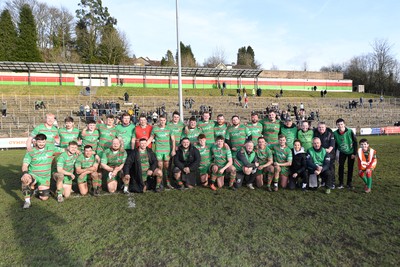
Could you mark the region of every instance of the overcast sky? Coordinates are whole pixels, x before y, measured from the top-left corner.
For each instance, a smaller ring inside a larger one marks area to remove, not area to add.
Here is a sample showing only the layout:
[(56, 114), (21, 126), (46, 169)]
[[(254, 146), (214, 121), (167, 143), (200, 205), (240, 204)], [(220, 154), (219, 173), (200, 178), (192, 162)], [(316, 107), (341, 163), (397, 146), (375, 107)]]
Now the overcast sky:
[[(400, 1), (396, 0), (326, 0), (207, 0), (179, 0), (179, 16), (180, 40), (186, 45), (190, 45), (198, 63), (203, 64), (204, 60), (212, 55), (217, 48), (224, 50), (228, 63), (235, 62), (238, 48), (250, 45), (255, 52), (256, 59), (264, 69), (270, 69), (273, 64), (281, 70), (301, 70), (306, 62), (310, 70), (317, 70), (332, 63), (342, 63), (357, 55), (372, 52), (371, 44), (377, 39), (386, 39), (392, 46), (392, 51), (396, 58), (400, 60), (400, 48), (399, 19)], [(168, 49), (175, 53), (176, 47), (175, 0), (103, 0), (103, 5), (109, 8), (110, 14), (118, 20), (117, 27), (127, 35), (130, 45), (131, 54), (160, 61)], [(74, 14), (80, 0), (37, 0), (58, 7), (64, 6)]]

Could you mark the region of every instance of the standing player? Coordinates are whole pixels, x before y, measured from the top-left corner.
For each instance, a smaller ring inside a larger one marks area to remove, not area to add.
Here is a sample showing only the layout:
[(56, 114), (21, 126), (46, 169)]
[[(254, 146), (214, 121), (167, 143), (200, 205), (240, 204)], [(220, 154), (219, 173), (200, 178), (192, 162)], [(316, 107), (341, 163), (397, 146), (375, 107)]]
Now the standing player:
[(359, 143), (360, 147), (357, 154), (358, 156), (358, 163), (359, 175), (360, 177), (363, 181), (365, 185), (364, 189), (366, 193), (370, 193), (371, 192), (372, 184), (372, 173), (376, 166), (377, 162), (377, 160), (376, 151), (370, 147), (367, 139), (361, 139)]
[[(133, 137), (133, 141), (131, 142), (135, 142), (135, 146), (136, 148), (139, 147), (139, 140), (144, 138), (144, 139), (148, 140), (150, 137), (153, 127), (152, 125), (148, 124), (147, 119), (145, 114), (144, 113), (140, 115), (139, 120), (139, 124), (134, 128)], [(149, 143), (149, 148), (152, 148), (152, 143)]]
[(83, 151), (84, 152), (80, 154), (76, 160), (75, 165), (75, 171), (77, 176), (77, 180), (79, 191), (81, 195), (86, 195), (88, 192), (88, 178), (90, 178), (92, 182), (93, 193), (94, 197), (99, 195), (99, 188), (101, 188), (102, 181), (101, 180), (101, 176), (98, 172), (98, 168), (100, 163), (100, 159), (98, 155), (95, 155), (95, 151), (93, 149), (90, 145), (85, 145)]
[(135, 140), (133, 136), (135, 125), (132, 124), (131, 121), (130, 115), (127, 113), (123, 113), (121, 116), (121, 123), (116, 126), (117, 136), (118, 137), (122, 138), (124, 144), (124, 148), (128, 155), (134, 148), (135, 146)]
[(261, 122), (263, 126), (263, 135), (265, 139), (269, 146), (275, 145), (279, 143), (278, 141), (278, 137), (280, 130), (280, 121), (276, 119), (276, 115), (275, 111), (271, 110), (270, 110), (268, 114), (268, 118), (264, 118)]
[(197, 122), (195, 117), (191, 117), (189, 120), (188, 125), (184, 128), (182, 132), (181, 139), (186, 138), (184, 137), (188, 138), (191, 143), (195, 143), (196, 142), (199, 135), (199, 134), (203, 133), (201, 127), (200, 129), (197, 125)]
[(23, 207), (25, 210), (31, 206), (31, 190), (37, 185), (39, 192), (39, 198), (42, 200), (47, 200), (51, 194), (50, 187), (51, 167), (55, 154), (59, 152), (55, 150), (56, 148), (54, 145), (50, 146), (46, 145), (46, 135), (42, 134), (39, 134), (34, 137), (36, 141), (34, 147), (28, 151), (26, 153), (23, 159), (22, 170), (23, 174), (21, 178), (22, 188), (22, 193), (24, 197), (25, 201)]
[(141, 192), (145, 192), (152, 187), (153, 181), (149, 181), (149, 177), (151, 179), (156, 178), (155, 188), (156, 192), (161, 192), (162, 188), (162, 172), (157, 166), (157, 161), (156, 156), (152, 150), (147, 147), (147, 138), (143, 138), (139, 140), (139, 147), (135, 148), (132, 152), (128, 157), (124, 165), (123, 172), (125, 175), (123, 179), (125, 184), (129, 184), (130, 181), (132, 185), (132, 191), (137, 193)]
[[(118, 178), (122, 177), (122, 171), (127, 155), (126, 151), (124, 149), (123, 143), (122, 139), (118, 138), (113, 138), (111, 147), (106, 149), (102, 154), (101, 159), (101, 165), (102, 169), (106, 171), (107, 183), (108, 192), (113, 193), (117, 190), (118, 182)], [(123, 191), (126, 195), (129, 193), (128, 189), (129, 182), (124, 181), (124, 186)]]
[(203, 120), (199, 121), (198, 125), (201, 129), (206, 138), (206, 142), (208, 146), (210, 146), (215, 142), (214, 139), (214, 122), (210, 121), (210, 112), (208, 111), (204, 111), (202, 115), (202, 119)]
[(67, 148), (70, 142), (73, 141), (77, 142), (78, 141), (79, 131), (78, 129), (74, 127), (74, 119), (71, 117), (66, 117), (64, 121), (65, 123), (65, 127), (61, 128), (58, 130), (58, 134), (60, 139), (60, 147), (63, 148)]
[(57, 201), (60, 203), (64, 201), (64, 197), (67, 198), (70, 196), (72, 188), (72, 182), (75, 178), (74, 169), (75, 163), (78, 156), (77, 152), (78, 150), (78, 145), (76, 141), (71, 141), (68, 145), (65, 152), (61, 153), (61, 154), (57, 159), (57, 172), (53, 173), (53, 177), (56, 182), (57, 192)]
[(344, 175), (344, 168), (346, 160), (348, 160), (347, 179), (347, 188), (353, 189), (352, 182), (353, 171), (355, 160), (357, 153), (357, 140), (355, 135), (352, 130), (345, 127), (345, 123), (343, 119), (339, 118), (336, 122), (338, 129), (334, 132), (334, 136), (337, 150), (339, 150), (339, 189), (343, 189)]
[(211, 152), (210, 148), (206, 143), (206, 137), (203, 133), (198, 136), (198, 142), (195, 146), (199, 151), (201, 158), (199, 170), (200, 172), (200, 180), (203, 186), (208, 186), (208, 181), (210, 169), (211, 161)]
[(178, 111), (174, 111), (172, 115), (172, 121), (167, 124), (167, 125), (170, 129), (172, 132), (173, 137), (174, 135), (175, 141), (175, 147), (178, 147), (180, 143), (182, 132), (184, 127), (185, 127), (184, 123), (180, 121), (180, 114)]
[(251, 133), (252, 139), (255, 146), (256, 146), (258, 142), (258, 138), (262, 136), (263, 126), (259, 121), (259, 118), (257, 113), (253, 112), (252, 114), (251, 112), (251, 123), (249, 123), (248, 122), (247, 127)]
[(294, 140), (297, 139), (297, 134), (298, 130), (296, 125), (294, 124), (293, 123), (290, 117), (287, 117), (285, 120), (284, 125), (281, 126), (280, 130), (280, 134), (285, 135), (286, 139), (286, 143), (289, 148), (292, 149), (293, 147)]
[(27, 140), (26, 146), (28, 151), (32, 151), (32, 142), (35, 136), (36, 136), (41, 133), (45, 135), (47, 139), (46, 138), (46, 143), (49, 147), (50, 146), (54, 145), (57, 141), (58, 144), (58, 140), (56, 140), (56, 138), (58, 134), (58, 130), (56, 126), (54, 126), (55, 120), (55, 116), (56, 115), (48, 113), (50, 114), (46, 114), (46, 118), (44, 123), (39, 125), (34, 128)]
[(309, 130), (309, 122), (305, 120), (303, 121), (301, 121), (300, 128), (298, 131), (297, 136), (303, 147), (305, 152), (307, 152), (308, 149), (312, 147), (313, 132), (310, 128)]
[(226, 143), (230, 146), (232, 153), (232, 157), (235, 158), (237, 153), (247, 140), (251, 140), (252, 138), (250, 130), (244, 125), (240, 123), (240, 119), (238, 115), (233, 115), (231, 121), (232, 125), (229, 126), (226, 131)]
[[(176, 152), (175, 145), (175, 139), (170, 128), (166, 126), (166, 118), (164, 115), (160, 115), (159, 120), (159, 124), (154, 126), (151, 133), (150, 137), (147, 141), (147, 146), (155, 139), (155, 152), (158, 162), (158, 168), (163, 171), (163, 176), (166, 177), (166, 181), (167, 185), (166, 185), (169, 189), (173, 189), (173, 188), (168, 177), (167, 172), (169, 165), (170, 156), (174, 156)], [(171, 147), (170, 143), (172, 145), (172, 149)]]
[(264, 137), (259, 137), (258, 140), (258, 144), (255, 150), (259, 164), (256, 174), (257, 174), (256, 179), (256, 183), (257, 187), (262, 187), (264, 183), (264, 176), (266, 173), (267, 177), (267, 190), (271, 192), (271, 185), (274, 172), (273, 159), (273, 154), (271, 150), (266, 142)]
[(88, 145), (92, 147), (93, 151), (96, 153), (98, 145), (99, 137), (99, 132), (96, 128), (96, 122), (93, 120), (88, 120), (87, 123), (87, 127), (81, 131), (79, 135), (78, 140), (81, 140), (82, 146), (83, 148)]
[(97, 129), (99, 130), (99, 141), (98, 145), (97, 154), (111, 147), (114, 138), (117, 137), (117, 132), (114, 122), (115, 124), (114, 116), (112, 115), (107, 115), (105, 124), (101, 124), (103, 123), (97, 125)]
[(279, 144), (273, 146), (274, 168), (274, 191), (278, 191), (278, 182), (280, 179), (281, 187), (285, 189), (288, 183), (289, 172), (289, 168), (292, 162), (292, 152), (286, 144), (286, 137), (283, 135), (279, 135), (278, 140)]
[(218, 116), (217, 114), (217, 119), (214, 125), (214, 142), (218, 136), (222, 136), (225, 137), (226, 133), (227, 125), (225, 121), (224, 115), (223, 114), (219, 114)]
[(211, 173), (212, 171), (211, 177), (210, 188), (214, 191), (216, 191), (215, 182), (217, 181), (218, 188), (223, 187), (224, 183), (224, 179), (225, 173), (229, 173), (229, 189), (236, 190), (234, 185), (236, 178), (236, 170), (233, 165), (232, 156), (231, 150), (225, 144), (224, 139), (221, 135), (216, 138), (216, 145), (211, 148), (212, 161), (211, 168)]

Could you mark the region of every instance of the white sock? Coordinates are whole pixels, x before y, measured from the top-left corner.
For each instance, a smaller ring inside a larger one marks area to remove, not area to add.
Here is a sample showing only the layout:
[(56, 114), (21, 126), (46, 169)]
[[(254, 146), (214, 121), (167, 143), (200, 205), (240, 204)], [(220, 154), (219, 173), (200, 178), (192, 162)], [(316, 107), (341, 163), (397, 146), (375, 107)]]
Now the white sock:
[(122, 190), (127, 191), (128, 191), (128, 186), (126, 185), (124, 185), (124, 189)]
[(25, 198), (25, 202), (30, 203), (31, 201), (31, 199), (29, 198)]

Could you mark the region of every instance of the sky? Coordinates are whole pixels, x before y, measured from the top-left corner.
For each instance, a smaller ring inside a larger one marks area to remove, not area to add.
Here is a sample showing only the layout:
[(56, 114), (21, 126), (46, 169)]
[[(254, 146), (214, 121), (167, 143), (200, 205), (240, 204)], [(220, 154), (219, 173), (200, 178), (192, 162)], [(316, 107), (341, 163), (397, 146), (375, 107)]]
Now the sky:
[[(190, 45), (197, 62), (201, 64), (218, 50), (224, 52), (228, 63), (236, 62), (237, 52), (240, 47), (251, 45), (255, 53), (255, 58), (263, 69), (271, 69), (273, 65), (280, 70), (303, 70), (306, 63), (308, 70), (317, 71), (322, 67), (346, 62), (353, 57), (372, 52), (372, 44), (376, 39), (387, 40), (392, 46), (391, 50), (396, 59), (400, 60), (400, 35), (398, 31), (399, 19), (400, 1), (396, 0), (278, 0), (178, 0), (179, 16), (179, 38), (186, 45)], [(176, 26), (176, 0), (103, 0), (103, 6), (108, 7), (110, 14), (118, 20), (117, 28), (125, 33), (129, 42), (130, 54), (139, 57), (147, 57), (153, 60), (160, 60), (169, 49), (175, 54), (177, 45)], [(80, 0), (37, 0), (56, 7), (67, 7), (74, 15)]]

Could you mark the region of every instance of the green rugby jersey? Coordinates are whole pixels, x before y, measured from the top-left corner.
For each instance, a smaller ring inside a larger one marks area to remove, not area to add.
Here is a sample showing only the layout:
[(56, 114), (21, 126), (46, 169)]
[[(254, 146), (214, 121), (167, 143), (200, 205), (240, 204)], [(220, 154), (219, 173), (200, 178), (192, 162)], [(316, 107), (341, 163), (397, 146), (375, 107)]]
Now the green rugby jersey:
[(247, 124), (247, 128), (248, 128), (252, 136), (252, 140), (254, 145), (256, 146), (258, 142), (258, 138), (262, 136), (263, 126), (260, 122), (258, 122), (254, 124), (253, 123), (249, 123)]
[(142, 180), (145, 181), (147, 180), (147, 171), (149, 170), (150, 166), (148, 154), (146, 150), (143, 151), (139, 150), (140, 162), (141, 166), (141, 170)]
[(173, 137), (174, 135), (175, 141), (175, 146), (178, 147), (180, 143), (182, 132), (182, 131), (185, 126), (183, 122), (179, 121), (178, 123), (168, 122), (167, 126), (172, 132)]
[(170, 142), (172, 134), (172, 130), (168, 127), (162, 128), (161, 129), (159, 125), (155, 125), (152, 130), (151, 134), (154, 138), (156, 147), (156, 151), (154, 152), (161, 153), (169, 153), (171, 150)]
[(288, 147), (281, 148), (279, 144), (273, 146), (273, 152), (274, 162), (280, 163), (291, 162), (292, 160), (292, 152), (290, 148)]
[(50, 179), (52, 164), (53, 159), (56, 153), (61, 151), (54, 146), (50, 145), (46, 145), (43, 149), (40, 150), (35, 147), (30, 151), (26, 153), (23, 159), (23, 163), (28, 164), (28, 173), (34, 176)]
[(246, 140), (251, 134), (250, 130), (244, 125), (240, 124), (236, 127), (232, 125), (227, 128), (225, 138), (231, 142), (232, 148), (237, 148), (237, 152), (244, 144)]
[(187, 133), (186, 134), (186, 129), (185, 127), (182, 131), (181, 139), (185, 137), (189, 138), (190, 141), (193, 145), (196, 141), (197, 143), (197, 139), (200, 134), (203, 133), (201, 128), (197, 127), (196, 128), (190, 129), (189, 128)]
[(195, 146), (199, 151), (201, 158), (200, 164), (200, 168), (204, 167), (208, 167), (210, 165), (211, 161), (211, 150), (209, 146), (202, 147), (198, 144), (195, 145)]
[(132, 123), (126, 126), (125, 126), (121, 124), (116, 125), (117, 137), (123, 138), (122, 139), (124, 143), (124, 149), (133, 149), (131, 145), (131, 141), (133, 137), (135, 128), (135, 124), (134, 126)]
[(232, 159), (232, 154), (230, 149), (225, 147), (220, 148), (217, 146), (213, 146), (211, 149), (211, 153), (213, 161), (213, 163), (220, 167), (224, 167), (228, 162), (229, 159)]
[(99, 141), (98, 145), (104, 148), (108, 148), (111, 147), (112, 143), (112, 141), (116, 136), (117, 138), (117, 131), (115, 126), (111, 127), (109, 127), (105, 124), (97, 124), (97, 126), (96, 126), (99, 131)]
[(95, 161), (97, 160), (96, 159), (95, 155), (90, 156), (92, 157), (86, 158), (83, 153), (81, 153), (77, 158), (75, 162), (75, 168), (79, 167), (82, 169), (86, 169), (91, 167), (95, 164), (100, 162)]
[(69, 155), (68, 152), (64, 151), (66, 152), (61, 153), (59, 157), (57, 159), (57, 168), (61, 167), (64, 170), (68, 172), (74, 173), (74, 168), (76, 160), (78, 156), (77, 154), (73, 154)]
[(62, 148), (66, 148), (71, 141), (77, 141), (79, 134), (79, 130), (76, 128), (71, 129), (69, 130), (64, 127), (59, 129), (58, 134), (60, 138), (60, 147)]
[(218, 125), (217, 121), (216, 123), (215, 121), (214, 128), (214, 140), (217, 136), (221, 136), (225, 138), (226, 134), (227, 126), (227, 124)]
[(271, 159), (273, 160), (273, 153), (271, 149), (267, 146), (263, 149), (262, 149), (257, 146), (255, 149), (255, 152), (257, 157), (260, 164), (260, 165), (264, 165), (265, 164)]
[(300, 141), (305, 152), (307, 152), (312, 146), (313, 132), (310, 128), (308, 131), (304, 132), (303, 130), (299, 130), (297, 134), (297, 137)]
[(84, 147), (84, 146), (88, 145), (92, 146), (94, 152), (95, 151), (96, 151), (98, 146), (99, 138), (100, 135), (98, 130), (96, 129), (92, 132), (91, 132), (86, 129), (86, 131), (81, 131), (78, 138), (82, 140), (82, 151)]
[(262, 133), (268, 144), (269, 145), (274, 144), (278, 144), (278, 137), (280, 130), (281, 125), (279, 120), (277, 120), (274, 122), (269, 121), (269, 120), (270, 119), (266, 118), (262, 120), (261, 123), (263, 126), (263, 131)]
[(298, 130), (296, 126), (290, 127), (286, 127), (283, 125), (282, 127), (281, 125), (280, 133), (284, 135), (286, 138), (286, 143), (289, 148), (292, 149), (293, 147), (294, 140), (297, 138), (297, 134)]
[(55, 141), (55, 138), (58, 134), (58, 128), (54, 126), (54, 125), (49, 128), (45, 126), (45, 124), (44, 123), (35, 127), (32, 131), (30, 135), (30, 136), (34, 138), (37, 134), (41, 133), (46, 135), (47, 139), (46, 138), (47, 145), (54, 145)]
[(109, 148), (102, 153), (101, 159), (101, 163), (104, 164), (105, 164), (111, 167), (116, 167), (124, 163), (127, 157), (127, 154), (125, 150), (123, 151), (114, 151)]
[(199, 121), (197, 125), (198, 125), (199, 128), (201, 128), (202, 132), (206, 137), (206, 144), (209, 145), (213, 144), (214, 142), (214, 124), (216, 124), (212, 121), (206, 121), (208, 122), (203, 121)]

